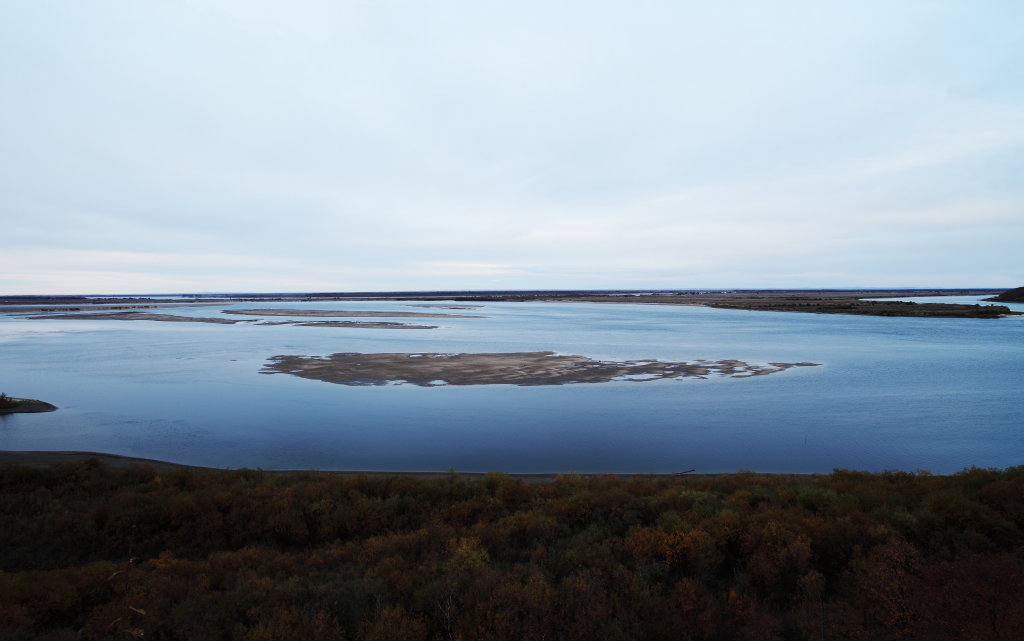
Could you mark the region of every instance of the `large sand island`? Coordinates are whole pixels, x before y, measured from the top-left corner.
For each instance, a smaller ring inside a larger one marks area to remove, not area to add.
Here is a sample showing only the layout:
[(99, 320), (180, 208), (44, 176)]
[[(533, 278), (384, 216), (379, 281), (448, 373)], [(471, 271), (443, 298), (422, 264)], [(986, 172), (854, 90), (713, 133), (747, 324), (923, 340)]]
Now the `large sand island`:
[(337, 353), (326, 357), (282, 355), (272, 357), (262, 372), (267, 374), (284, 373), (301, 377), (346, 385), (358, 386), (406, 383), (421, 386), (506, 384), (526, 386), (608, 382), (614, 380), (644, 381), (721, 376), (740, 378), (771, 374), (793, 367), (814, 366), (819, 364), (810, 362), (754, 364), (733, 360), (678, 362), (665, 362), (652, 359), (620, 361), (601, 361), (578, 355), (560, 355), (550, 351), (504, 353)]

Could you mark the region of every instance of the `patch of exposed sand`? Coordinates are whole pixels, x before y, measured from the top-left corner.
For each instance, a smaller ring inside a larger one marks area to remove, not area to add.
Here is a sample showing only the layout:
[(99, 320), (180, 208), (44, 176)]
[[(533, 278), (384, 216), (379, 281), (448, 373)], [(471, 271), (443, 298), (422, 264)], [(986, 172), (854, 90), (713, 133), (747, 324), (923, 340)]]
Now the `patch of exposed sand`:
[(368, 311), (346, 310), (312, 310), (290, 309), (245, 309), (241, 310), (222, 310), (226, 314), (264, 316), (332, 317), (344, 317), (363, 318), (372, 317), (413, 318), (486, 318), (481, 316), (399, 311)]
[(248, 320), (241, 320), (217, 318), (190, 317), (166, 314), (130, 311), (123, 312), (77, 313), (69, 313), (51, 314), (27, 317), (34, 320), (50, 319), (95, 320), (159, 321), (166, 322), (195, 322), (221, 324), (233, 324), (243, 322), (253, 322)]
[(792, 367), (815, 366), (810, 362), (790, 363), (751, 364), (736, 360), (677, 362), (664, 362), (651, 359), (623, 361), (600, 361), (577, 355), (560, 355), (550, 351), (539, 352), (446, 354), (442, 353), (336, 353), (327, 357), (280, 355), (272, 357), (261, 373), (284, 373), (310, 379), (355, 386), (407, 383), (420, 386), (507, 384), (524, 386), (606, 382), (614, 380), (648, 381), (677, 378), (720, 376), (742, 378), (776, 373)]

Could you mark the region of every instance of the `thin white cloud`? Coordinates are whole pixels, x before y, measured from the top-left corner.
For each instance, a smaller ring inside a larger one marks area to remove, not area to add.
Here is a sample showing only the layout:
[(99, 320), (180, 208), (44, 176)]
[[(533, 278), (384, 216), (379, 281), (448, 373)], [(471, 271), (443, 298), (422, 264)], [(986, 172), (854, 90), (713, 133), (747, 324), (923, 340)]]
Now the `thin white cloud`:
[(426, 261), (414, 264), (414, 268), (417, 273), (427, 276), (438, 276), (485, 277), (519, 275), (525, 273), (522, 269), (507, 265), (458, 261)]

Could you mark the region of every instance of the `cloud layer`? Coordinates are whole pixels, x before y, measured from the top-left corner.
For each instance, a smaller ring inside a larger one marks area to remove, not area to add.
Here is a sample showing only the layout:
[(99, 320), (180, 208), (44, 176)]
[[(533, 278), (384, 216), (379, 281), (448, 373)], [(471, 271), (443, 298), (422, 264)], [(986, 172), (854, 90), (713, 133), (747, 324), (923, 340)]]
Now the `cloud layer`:
[(199, 2), (135, 3), (10, 2), (0, 9), (0, 88), (6, 98), (0, 105), (0, 209), (8, 247), (0, 255), (0, 293), (97, 293), (527, 288), (922, 286), (1014, 286), (1024, 281), (1019, 245), (1024, 235), (1024, 31), (1024, 7), (1015, 2), (866, 2), (835, 6), (790, 0), (782, 3), (574, 2)]

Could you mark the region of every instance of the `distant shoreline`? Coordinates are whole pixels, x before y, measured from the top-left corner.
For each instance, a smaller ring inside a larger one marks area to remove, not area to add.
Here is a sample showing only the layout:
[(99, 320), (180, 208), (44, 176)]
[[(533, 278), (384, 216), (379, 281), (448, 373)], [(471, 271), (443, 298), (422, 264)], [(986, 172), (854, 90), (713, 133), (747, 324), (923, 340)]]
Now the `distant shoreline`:
[[(61, 311), (54, 305), (76, 306), (65, 311), (79, 311), (83, 308), (116, 305), (130, 308), (220, 304), (247, 302), (407, 301), (424, 302), (453, 301), (457, 303), (518, 302), (575, 302), (684, 305), (743, 310), (896, 317), (991, 318), (1020, 314), (1004, 306), (867, 300), (938, 296), (990, 296), (1002, 293), (1002, 289), (980, 288), (955, 289), (773, 289), (581, 290), (532, 290), (381, 292), (273, 293), (219, 294), (158, 299), (146, 296), (121, 298), (73, 296), (16, 296), (0, 297), (0, 311), (17, 312), (47, 306), (47, 312)], [(398, 315), (426, 315), (414, 312), (399, 312)]]

